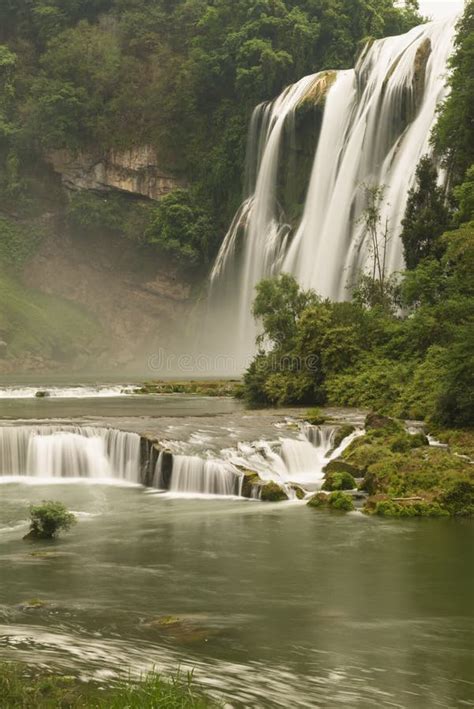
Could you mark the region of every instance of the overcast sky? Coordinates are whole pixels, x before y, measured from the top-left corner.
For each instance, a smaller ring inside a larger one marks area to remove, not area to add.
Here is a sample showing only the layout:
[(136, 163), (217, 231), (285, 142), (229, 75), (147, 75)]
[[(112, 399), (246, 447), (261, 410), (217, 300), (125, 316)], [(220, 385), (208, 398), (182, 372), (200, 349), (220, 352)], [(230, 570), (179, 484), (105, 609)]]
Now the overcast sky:
[(464, 4), (463, 0), (420, 0), (420, 9), (423, 15), (433, 17), (433, 19), (462, 11)]

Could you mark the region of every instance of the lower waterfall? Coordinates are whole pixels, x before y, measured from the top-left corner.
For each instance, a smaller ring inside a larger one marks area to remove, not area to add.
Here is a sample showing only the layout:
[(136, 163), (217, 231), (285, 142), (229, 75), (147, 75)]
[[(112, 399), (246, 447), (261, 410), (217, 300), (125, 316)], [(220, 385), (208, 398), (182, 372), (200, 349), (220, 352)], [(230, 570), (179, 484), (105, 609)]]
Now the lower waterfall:
[(30, 476), (38, 478), (88, 478), (93, 479), (112, 478), (133, 483), (140, 483), (140, 435), (107, 428), (65, 426), (1, 426), (0, 431), (0, 476)]
[(270, 481), (277, 482), (287, 490), (289, 497), (295, 497), (290, 484), (295, 483), (309, 490), (319, 487), (324, 476), (323, 468), (331, 458), (337, 457), (359, 431), (346, 438), (335, 451), (333, 441), (337, 427), (302, 424), (298, 438), (282, 437), (274, 441), (259, 441), (238, 444), (237, 448), (225, 449), (217, 453), (204, 452), (202, 456), (155, 449), (155, 457), (149, 462), (150, 455), (143, 452), (140, 435), (109, 428), (72, 426), (0, 426), (0, 477), (6, 478), (19, 476), (39, 479), (79, 479), (98, 480), (111, 479), (150, 486), (156, 489), (188, 495), (242, 496), (245, 472), (255, 472), (263, 483)]
[(154, 483), (156, 487), (178, 493), (229, 496), (240, 496), (241, 494), (243, 476), (236, 468), (226, 461), (214, 459), (203, 459), (197, 456), (179, 455), (173, 455), (171, 475), (167, 486), (163, 473), (163, 456), (160, 455), (156, 464), (155, 478)]

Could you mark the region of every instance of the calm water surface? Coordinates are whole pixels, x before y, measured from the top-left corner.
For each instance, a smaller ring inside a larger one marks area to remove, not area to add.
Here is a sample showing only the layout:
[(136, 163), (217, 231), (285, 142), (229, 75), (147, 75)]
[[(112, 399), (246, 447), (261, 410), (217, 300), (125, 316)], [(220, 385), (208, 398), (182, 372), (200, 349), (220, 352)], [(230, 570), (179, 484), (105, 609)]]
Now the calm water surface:
[[(258, 502), (216, 499), (175, 499), (136, 488), (79, 484), (36, 485), (14, 482), (0, 485), (0, 658), (22, 660), (100, 678), (131, 669), (138, 672), (153, 666), (174, 672), (177, 666), (194, 667), (199, 682), (237, 707), (474, 707), (473, 553), (474, 523), (445, 520), (390, 522), (367, 518), (359, 514), (330, 515), (293, 503), (266, 505)], [(56, 542), (31, 544), (23, 540), (29, 503), (52, 497), (63, 501), (80, 515), (78, 525)], [(46, 604), (34, 610), (22, 604), (35, 597)]]

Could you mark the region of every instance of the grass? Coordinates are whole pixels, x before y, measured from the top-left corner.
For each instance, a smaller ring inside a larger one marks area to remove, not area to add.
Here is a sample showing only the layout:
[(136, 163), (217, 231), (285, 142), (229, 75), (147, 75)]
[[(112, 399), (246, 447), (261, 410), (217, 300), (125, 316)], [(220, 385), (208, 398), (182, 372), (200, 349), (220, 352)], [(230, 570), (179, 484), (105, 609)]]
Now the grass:
[(208, 698), (196, 687), (191, 674), (185, 675), (178, 673), (173, 679), (167, 679), (154, 672), (149, 673), (137, 681), (123, 680), (105, 687), (90, 683), (85, 683), (72, 676), (49, 674), (11, 663), (0, 663), (0, 707), (7, 709), (177, 709), (218, 709), (221, 705)]
[(1, 338), (7, 342), (7, 353), (9, 357), (20, 357), (26, 355), (32, 355), (55, 360), (66, 360), (82, 352), (92, 352), (100, 339), (100, 328), (97, 322), (81, 308), (63, 299), (51, 296), (23, 287), (17, 279), (0, 271), (0, 328)]

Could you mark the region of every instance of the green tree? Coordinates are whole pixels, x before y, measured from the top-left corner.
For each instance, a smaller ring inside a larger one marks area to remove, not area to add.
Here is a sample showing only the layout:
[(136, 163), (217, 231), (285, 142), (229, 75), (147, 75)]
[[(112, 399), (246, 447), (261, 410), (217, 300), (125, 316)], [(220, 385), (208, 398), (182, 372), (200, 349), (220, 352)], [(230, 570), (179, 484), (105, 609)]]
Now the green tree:
[(195, 267), (209, 262), (216, 236), (212, 222), (209, 218), (208, 213), (198, 202), (188, 190), (180, 189), (165, 196), (151, 214), (150, 224), (145, 233), (148, 243), (155, 244), (174, 257), (183, 265)]
[(449, 80), (450, 93), (441, 110), (434, 133), (433, 140), (438, 153), (442, 156), (451, 176), (452, 183), (459, 184), (462, 180), (467, 170), (474, 162), (474, 0), (469, 0), (466, 4), (464, 14), (459, 24), (455, 42), (455, 51), (450, 61), (452, 71)]
[(438, 238), (448, 228), (450, 221), (449, 212), (445, 203), (445, 195), (443, 190), (438, 184), (438, 176), (436, 167), (431, 157), (425, 155), (420, 161), (416, 171), (416, 185), (410, 189), (404, 218), (402, 222), (402, 230), (401, 237), (403, 244), (406, 265), (408, 269), (413, 269), (424, 259), (437, 254)]
[(255, 318), (262, 323), (263, 332), (257, 339), (258, 344), (268, 341), (279, 349), (288, 350), (294, 345), (298, 330), (299, 321), (305, 309), (319, 302), (319, 299), (313, 291), (302, 291), (294, 277), (288, 274), (281, 274), (278, 278), (266, 279), (257, 284), (255, 298), (252, 311)]

